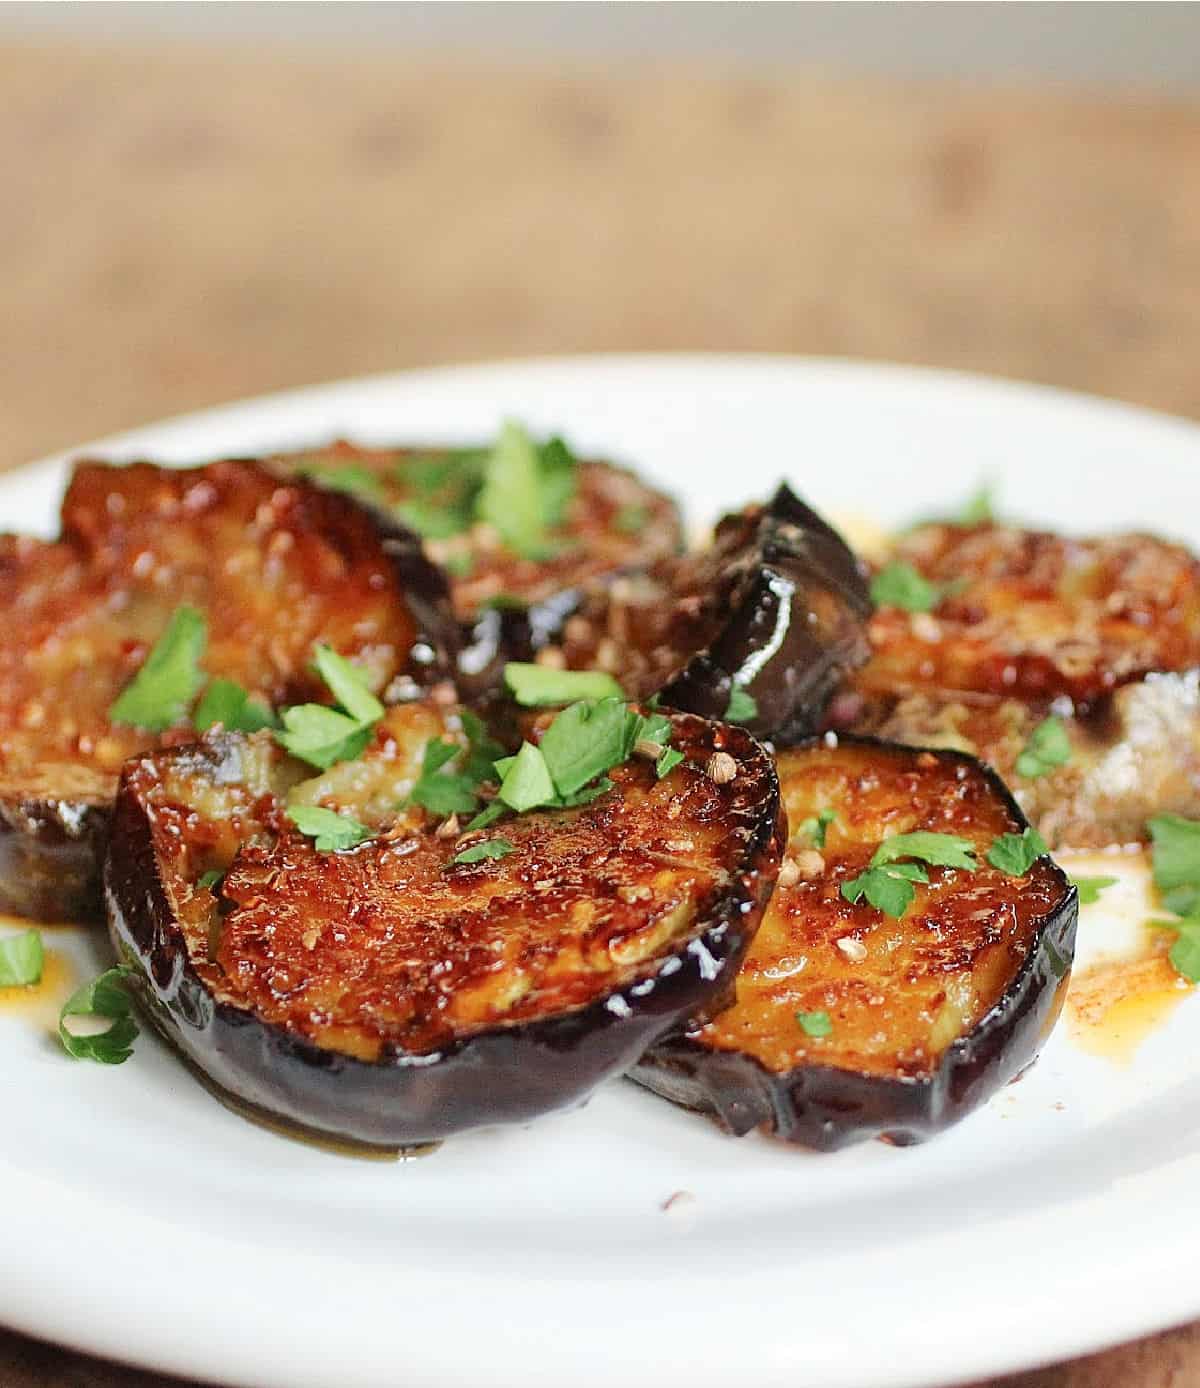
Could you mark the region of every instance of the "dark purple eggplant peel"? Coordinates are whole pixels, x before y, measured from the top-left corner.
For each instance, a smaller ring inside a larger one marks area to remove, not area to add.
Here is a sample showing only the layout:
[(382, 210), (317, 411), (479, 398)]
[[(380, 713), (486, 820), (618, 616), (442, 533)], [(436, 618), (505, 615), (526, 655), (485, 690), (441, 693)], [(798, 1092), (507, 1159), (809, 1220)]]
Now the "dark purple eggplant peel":
[[(837, 533), (783, 483), (769, 502), (724, 517), (707, 549), (660, 561), (642, 574), (623, 577), (587, 599), (563, 625), (562, 660), (570, 669), (607, 669), (635, 699), (657, 694), (664, 705), (716, 719), (734, 716), (757, 736), (790, 742), (813, 733), (820, 723), (830, 696), (847, 674), (867, 658), (866, 623), (872, 608), (864, 569)], [(753, 713), (731, 714), (735, 690), (753, 700)]]
[[(740, 1136), (756, 1128), (796, 1143), (828, 1150), (877, 1135), (903, 1145), (933, 1136), (978, 1106), (1033, 1061), (1064, 1003), (1079, 910), (1076, 890), (1048, 856), (1037, 857), (1022, 875), (1011, 876), (988, 863), (987, 854), (999, 835), (1021, 835), (1027, 824), (1002, 782), (986, 767), (962, 753), (922, 751), (860, 738), (816, 742), (779, 755), (778, 770), (792, 834), (775, 895), (737, 980), (738, 1002), (706, 1023), (692, 1023), (651, 1046), (631, 1074), (640, 1083), (681, 1106), (712, 1116), (727, 1132)], [(840, 888), (863, 873), (882, 840), (916, 830), (960, 836), (975, 846), (977, 869), (923, 866), (929, 885), (914, 883), (915, 898), (901, 918), (893, 920), (862, 898), (851, 904)]]
[[(613, 788), (582, 807), (529, 812), (459, 838), (403, 805), (430, 737), (456, 737), (454, 716), (427, 704), (390, 709), (363, 758), (312, 778), (265, 736), (210, 734), (198, 744), (136, 758), (123, 774), (105, 876), (110, 929), (120, 960), (133, 966), (138, 997), (157, 1028), (213, 1085), (237, 1103), (306, 1132), (380, 1148), (419, 1146), (477, 1126), (520, 1121), (582, 1101), (604, 1078), (624, 1072), (652, 1042), (686, 1018), (723, 1006), (778, 872), (782, 825), (774, 765), (746, 733), (681, 714), (672, 719), (673, 744), (686, 759), (660, 781), (653, 762), (635, 757), (612, 771)], [(301, 803), (352, 814), (377, 836), (345, 852), (321, 852), (288, 821), (287, 808)], [(483, 843), (499, 844), (497, 857), (455, 862), (456, 856)], [(716, 752), (727, 754), (716, 779), (709, 771)]]

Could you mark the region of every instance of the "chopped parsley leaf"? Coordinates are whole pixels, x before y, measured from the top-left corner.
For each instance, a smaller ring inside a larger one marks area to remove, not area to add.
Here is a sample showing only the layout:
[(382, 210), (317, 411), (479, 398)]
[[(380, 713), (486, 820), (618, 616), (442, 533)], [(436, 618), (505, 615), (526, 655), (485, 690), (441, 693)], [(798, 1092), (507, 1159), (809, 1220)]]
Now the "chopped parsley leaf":
[(930, 612), (941, 600), (944, 590), (926, 579), (912, 566), (899, 560), (887, 565), (875, 575), (870, 586), (870, 597), (877, 606), (894, 606), (913, 613)]
[(19, 934), (0, 939), (0, 988), (27, 986), (38, 983), (42, 976), (44, 961), (44, 952), (41, 934), (37, 929), (29, 929)]
[(841, 891), (844, 898), (855, 904), (863, 895), (872, 906), (894, 918), (902, 917), (916, 895), (912, 883), (928, 883), (928, 874), (917, 864), (898, 860), (916, 858), (930, 865), (973, 870), (978, 867), (974, 847), (970, 841), (960, 836), (929, 831), (916, 831), (906, 834), (893, 835), (881, 842), (872, 857), (867, 869), (857, 877), (842, 884)]
[(795, 1019), (805, 1034), (810, 1038), (819, 1039), (829, 1036), (833, 1030), (832, 1021), (827, 1011), (820, 1010), (811, 1012), (797, 1011), (795, 1015)]
[(1009, 833), (998, 836), (987, 853), (987, 861), (994, 867), (1011, 876), (1018, 877), (1026, 875), (1036, 860), (1049, 851), (1045, 841), (1035, 828), (1027, 827), (1021, 834)]
[(1200, 982), (1200, 916), (1187, 916), (1174, 920), (1152, 919), (1146, 923), (1153, 928), (1177, 931), (1177, 938), (1170, 951), (1168, 957), (1176, 972), (1193, 983)]
[(319, 457), (313, 461), (303, 463), (296, 469), (300, 474), (309, 478), (328, 490), (347, 493), (368, 501), (379, 502), (382, 497), (382, 488), (379, 476), (363, 463), (353, 461), (339, 462), (332, 458)]
[(805, 836), (819, 849), (824, 849), (829, 826), (836, 821), (837, 815), (833, 810), (826, 808), (819, 811), (817, 815), (804, 819), (799, 826), (799, 832)]
[(220, 723), (226, 731), (250, 733), (275, 726), (275, 719), (271, 710), (262, 702), (251, 697), (247, 690), (236, 681), (216, 677), (208, 685), (193, 714), (193, 727), (202, 732)]
[(662, 780), (676, 767), (684, 761), (684, 754), (674, 747), (667, 747), (657, 761), (655, 767), (657, 779)]
[(1200, 911), (1200, 823), (1172, 814), (1161, 814), (1146, 821), (1152, 842), (1152, 867), (1154, 883), (1161, 893), (1164, 908), (1182, 916), (1190, 916)]
[(1084, 876), (1070, 878), (1078, 892), (1080, 905), (1094, 904), (1099, 900), (1102, 892), (1118, 882), (1119, 878), (1108, 876)]
[[(132, 1044), (139, 1034), (139, 1029), (132, 1015), (132, 1003), (124, 984), (133, 972), (126, 966), (117, 966), (107, 970), (72, 994), (61, 1010), (59, 1024), (59, 1036), (66, 1053), (77, 1059), (88, 1059), (105, 1064), (121, 1064), (132, 1054)], [(94, 1034), (78, 1033), (69, 1026), (69, 1018), (107, 1018), (112, 1024), (105, 1030)]]
[(602, 671), (574, 671), (556, 670), (533, 663), (509, 662), (504, 669), (504, 680), (517, 703), (526, 707), (536, 707), (568, 704), (577, 700), (592, 700), (610, 697), (623, 698), (623, 692), (617, 681), (609, 674)]
[(503, 838), (490, 839), (471, 846), (458, 853), (451, 861), (455, 864), (470, 864), (482, 861), (500, 859), (514, 852), (514, 844)]
[(748, 692), (739, 685), (735, 684), (731, 688), (729, 700), (725, 714), (725, 721), (742, 724), (749, 722), (757, 716), (758, 710), (756, 701)]
[(334, 852), (353, 848), (371, 837), (371, 830), (351, 817), (321, 806), (294, 805), (287, 808), (287, 816), (305, 836), (313, 838), (317, 852)]
[(203, 613), (190, 605), (182, 605), (174, 611), (165, 631), (152, 648), (138, 672), (108, 711), (111, 721), (154, 731), (163, 731), (184, 719), (204, 680), (200, 664), (207, 640), (207, 624)]
[(1068, 731), (1063, 721), (1054, 715), (1050, 715), (1034, 728), (1024, 748), (1017, 758), (1015, 765), (1017, 773), (1029, 779), (1037, 779), (1070, 762), (1072, 751)]
[(541, 749), (528, 742), (523, 742), (516, 756), (497, 762), (496, 769), (503, 774), (498, 795), (500, 800), (519, 814), (539, 806), (553, 804), (557, 798), (554, 782)]
[(466, 771), (454, 773), (443, 769), (464, 750), (456, 744), (433, 738), (425, 747), (421, 773), (410, 794), (410, 800), (436, 815), (445, 817), (454, 814), (474, 813), (478, 805), (478, 787), (480, 779)]

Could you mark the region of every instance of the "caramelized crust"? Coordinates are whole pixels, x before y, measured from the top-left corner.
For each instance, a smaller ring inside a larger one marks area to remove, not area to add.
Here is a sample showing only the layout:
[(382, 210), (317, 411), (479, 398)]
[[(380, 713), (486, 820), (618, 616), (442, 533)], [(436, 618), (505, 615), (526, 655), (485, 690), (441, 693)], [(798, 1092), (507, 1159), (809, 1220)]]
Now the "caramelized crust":
[[(997, 1002), (1035, 944), (1038, 924), (1066, 895), (1062, 874), (1047, 857), (1038, 860), (1025, 878), (1013, 878), (986, 864), (986, 854), (998, 835), (1020, 831), (1021, 822), (982, 771), (956, 759), (925, 758), (904, 749), (824, 745), (783, 753), (777, 761), (788, 822), (795, 827), (824, 808), (836, 813), (821, 851), (824, 866), (811, 877), (778, 889), (738, 979), (738, 1002), (695, 1035), (702, 1045), (749, 1053), (775, 1073), (812, 1061), (879, 1075), (928, 1078), (950, 1042), (969, 1032)], [(915, 884), (916, 898), (900, 921), (884, 915), (862, 898), (855, 904), (842, 897), (840, 886), (863, 872), (883, 838), (919, 830), (955, 834), (971, 841), (981, 865), (975, 872), (929, 867), (930, 884)], [(833, 1023), (829, 1037), (811, 1040), (796, 1022), (795, 1012), (827, 1011)], [(867, 957), (856, 961), (837, 943), (848, 939), (863, 945)], [(809, 850), (802, 832), (795, 837), (797, 859)]]
[[(261, 737), (231, 747), (210, 739), (208, 755), (187, 751), (137, 763), (125, 784), (151, 815), (155, 849), (188, 928), (189, 959), (215, 996), (325, 1047), (372, 1060), (387, 1052), (427, 1053), (481, 1029), (579, 1008), (660, 965), (707, 920), (760, 841), (774, 786), (769, 760), (745, 735), (693, 721), (676, 741), (689, 760), (660, 782), (650, 761), (635, 759), (611, 772), (615, 789), (580, 809), (527, 813), (486, 831), (441, 838), (419, 810), (400, 813), (430, 734), (460, 739), (453, 716), (414, 706), (392, 710), (359, 768), (339, 768), (357, 778), (340, 784), (330, 775), (297, 785), (294, 766)], [(291, 825), (283, 810), (298, 802), (342, 808), (383, 834), (350, 852), (320, 852)], [(514, 848), (507, 856), (464, 865), (451, 862), (466, 846), (501, 839)], [(718, 786), (704, 768), (718, 741), (734, 751), (736, 774)], [(193, 885), (202, 872), (227, 863), (215, 922), (210, 893)], [(213, 750), (244, 758), (239, 780), (210, 764)]]
[[(192, 604), (207, 616), (208, 644), (203, 663), (207, 675), (231, 678), (272, 704), (328, 698), (308, 667), (319, 640), (364, 664), (376, 689), (400, 695), (438, 668), (432, 630), (440, 619), (439, 648), (449, 626), (440, 580), (399, 530), (387, 534), (356, 504), (298, 481), (286, 485), (250, 463), (221, 463), (189, 470), (84, 463), (76, 468), (62, 506), (63, 538), (52, 543), (15, 536), (0, 537), (0, 807), (11, 838), (0, 855), (0, 886), (9, 908), (44, 915), (77, 916), (94, 890), (95, 843), (81, 836), (83, 881), (56, 893), (51, 877), (39, 878), (36, 842), (58, 834), (59, 846), (71, 839), (70, 815), (106, 810), (115, 792), (119, 768), (126, 758), (148, 747), (190, 736), (188, 728), (157, 735), (109, 722), (108, 709), (132, 679), (180, 604)], [(10, 873), (8, 858), (29, 850), (35, 859)]]
[[(778, 887), (737, 979), (737, 1002), (713, 1019), (651, 1049), (634, 1077), (685, 1106), (710, 1112), (735, 1133), (759, 1126), (794, 1140), (828, 1148), (878, 1132), (903, 1142), (928, 1135), (976, 1104), (1032, 1058), (1058, 1012), (1071, 956), (1077, 907), (1073, 889), (1048, 857), (1039, 858), (1024, 877), (1011, 877), (986, 863), (987, 852), (1000, 834), (1020, 832), (1026, 823), (995, 777), (966, 757), (846, 739), (785, 751), (777, 761), (792, 836)], [(919, 830), (962, 836), (975, 847), (980, 866), (974, 871), (932, 866), (903, 917), (894, 920), (868, 903), (846, 901), (840, 887), (863, 872), (883, 839)], [(819, 850), (804, 822), (823, 811), (835, 814)], [(827, 1036), (809, 1036), (797, 1015), (827, 1013), (831, 1026)]]
[(915, 690), (950, 690), (1046, 701), (1062, 696), (1081, 707), (1092, 705), (1113, 689), (1155, 671), (1182, 671), (1200, 664), (1200, 564), (1186, 549), (1146, 535), (1132, 534), (1082, 540), (995, 524), (972, 526), (927, 525), (901, 536), (892, 555), (947, 591), (931, 613), (912, 614), (894, 607), (882, 607), (871, 621), (872, 658), (857, 678), (857, 687), (870, 698)]
[[(533, 607), (562, 592), (630, 567), (644, 565), (680, 550), (682, 538), (675, 502), (640, 481), (631, 471), (600, 461), (580, 461), (576, 468), (576, 491), (567, 506), (562, 527), (553, 535), (559, 550), (548, 558), (526, 559), (507, 549), (488, 525), (476, 524), (460, 534), (424, 541), (429, 558), (449, 568), (455, 614), (463, 623), (471, 623), (487, 603), (501, 599)], [(326, 448), (272, 460), (283, 468), (307, 470), (316, 481), (338, 486), (347, 469), (366, 469), (377, 481), (372, 500), (390, 510), (415, 502), (437, 507), (440, 493), (429, 495), (413, 486), (413, 469), (432, 462), (450, 462), (455, 455), (448, 449), (415, 447), (368, 449), (341, 439)], [(452, 490), (440, 499), (453, 499)]]

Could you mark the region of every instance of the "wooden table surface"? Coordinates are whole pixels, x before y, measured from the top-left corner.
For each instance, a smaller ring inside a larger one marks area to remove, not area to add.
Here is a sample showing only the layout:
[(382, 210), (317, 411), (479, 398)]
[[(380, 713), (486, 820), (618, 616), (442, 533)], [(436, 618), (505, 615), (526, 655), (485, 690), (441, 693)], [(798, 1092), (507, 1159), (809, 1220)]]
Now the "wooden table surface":
[[(802, 72), (764, 79), (660, 68), (623, 74), (457, 64), (397, 51), (385, 60), (287, 49), (264, 55), (130, 46), (105, 50), (6, 44), (0, 56), (0, 467), (168, 414), (317, 380), (442, 361), (599, 350), (690, 349), (823, 353), (927, 363), (1041, 380), (1200, 416), (1200, 106), (1146, 96), (821, 79)], [(1200, 1383), (1200, 1326), (1006, 1381), (1007, 1388), (1168, 1388)], [(0, 1332), (2, 1388), (162, 1388), (167, 1382)], [(64, 1297), (80, 1270), (64, 1270)]]

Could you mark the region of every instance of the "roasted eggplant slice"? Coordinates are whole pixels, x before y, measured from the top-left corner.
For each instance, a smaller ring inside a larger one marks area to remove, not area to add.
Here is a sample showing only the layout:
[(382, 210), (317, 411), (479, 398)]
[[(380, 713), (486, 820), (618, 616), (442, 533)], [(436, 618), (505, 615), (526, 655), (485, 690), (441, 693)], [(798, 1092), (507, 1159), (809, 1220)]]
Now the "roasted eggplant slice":
[(832, 690), (867, 654), (865, 623), (872, 608), (863, 572), (843, 540), (784, 484), (768, 504), (727, 516), (719, 523), (711, 546), (699, 552), (665, 560), (640, 575), (623, 577), (593, 596), (564, 625), (561, 645), (543, 653), (541, 659), (573, 669), (603, 669), (615, 675), (634, 698), (658, 694), (664, 705), (719, 719), (729, 715), (735, 687), (753, 701), (737, 719), (759, 736), (792, 740), (815, 730)]
[[(832, 724), (905, 742), (961, 748), (995, 764), (1051, 847), (1095, 847), (1143, 838), (1146, 818), (1160, 811), (1200, 814), (1200, 709), (1195, 668), (1200, 661), (1200, 563), (1183, 548), (1140, 534), (1081, 540), (992, 524), (965, 527), (926, 525), (900, 538), (893, 558), (929, 584), (930, 610), (912, 612), (885, 602), (871, 621), (872, 658), (831, 706)], [(1025, 753), (1047, 717), (1058, 722), (1061, 752), (1047, 763)]]
[[(477, 1126), (521, 1120), (580, 1101), (605, 1077), (625, 1071), (651, 1042), (685, 1017), (723, 1005), (778, 872), (782, 822), (775, 771), (768, 755), (745, 732), (682, 715), (671, 719), (671, 741), (684, 760), (658, 780), (654, 762), (635, 757), (610, 771), (612, 786), (585, 805), (525, 813), (465, 836), (407, 803), (432, 738), (462, 742), (455, 715), (430, 704), (389, 709), (365, 755), (313, 779), (264, 735), (209, 734), (200, 744), (139, 757), (124, 771), (105, 876), (110, 925), (118, 954), (136, 969), (143, 1002), (157, 1027), (219, 1091), (246, 1107), (305, 1131), (374, 1146), (416, 1146)], [(302, 835), (291, 821), (300, 805), (352, 817), (372, 837), (344, 852)]]
[(296, 480), (288, 485), (253, 465), (227, 462), (190, 470), (85, 463), (76, 468), (62, 507), (62, 539), (52, 543), (16, 536), (0, 536), (0, 910), (41, 919), (83, 919), (102, 915), (99, 876), (106, 826), (123, 760), (147, 747), (193, 735), (185, 717), (158, 733), (110, 719), (110, 710), (182, 606), (206, 618), (205, 674), (236, 681), (269, 705), (328, 697), (309, 668), (314, 644), (321, 641), (361, 662), (375, 689), (393, 698), (408, 696), (446, 673), (454, 630), (443, 579), (424, 557), (414, 536), (378, 520), (349, 499)]
[[(652, 1046), (632, 1076), (662, 1096), (713, 1117), (734, 1135), (759, 1128), (795, 1142), (829, 1150), (877, 1134), (901, 1144), (929, 1137), (964, 1115), (1031, 1062), (1053, 1024), (1065, 995), (1077, 920), (1077, 892), (1047, 855), (1021, 864), (1028, 840), (1005, 839), (1011, 876), (988, 862), (999, 838), (1022, 835), (1027, 824), (996, 775), (956, 751), (929, 752), (863, 740), (827, 738), (780, 754), (777, 764), (792, 836), (774, 897), (737, 980), (737, 1003), (705, 1024), (692, 1026)], [(929, 856), (897, 853), (887, 889), (913, 898), (897, 919), (870, 903), (861, 878), (889, 854), (880, 846), (912, 833), (940, 837), (906, 841)], [(936, 858), (963, 860), (964, 850), (979, 864), (974, 868), (929, 865)], [(957, 848), (947, 853), (944, 835), (958, 838)]]
[[(525, 658), (559, 634), (563, 620), (580, 605), (582, 589), (602, 586), (615, 575), (678, 552), (683, 542), (676, 504), (625, 468), (597, 460), (576, 460), (560, 439), (537, 444), (517, 426), (507, 425), (495, 447), (452, 449), (429, 447), (364, 448), (346, 441), (271, 460), (275, 466), (304, 473), (322, 485), (350, 491), (422, 533), (427, 554), (450, 574), (455, 613), (464, 627), (462, 674), (470, 688), (481, 692), (497, 682), (504, 660)], [(528, 512), (536, 513), (532, 529), (524, 523)]]

